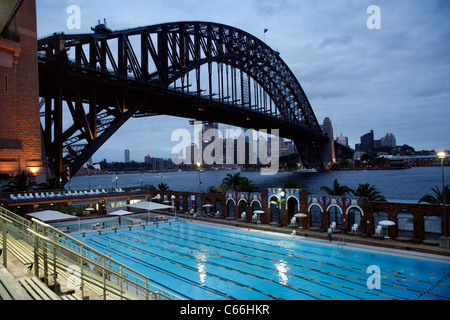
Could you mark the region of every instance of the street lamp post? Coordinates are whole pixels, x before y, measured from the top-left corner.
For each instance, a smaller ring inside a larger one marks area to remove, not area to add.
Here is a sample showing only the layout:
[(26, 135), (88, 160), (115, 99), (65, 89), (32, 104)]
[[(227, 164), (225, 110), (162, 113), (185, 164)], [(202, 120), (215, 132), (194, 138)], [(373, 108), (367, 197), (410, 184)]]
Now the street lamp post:
[[(199, 184), (200, 196), (200, 200), (201, 204), (199, 210), (198, 208), (198, 213), (201, 214), (202, 204), (202, 191), (201, 184), (202, 186), (201, 177), (201, 164), (199, 161), (197, 164), (197, 167), (199, 175)], [(197, 203), (198, 205), (198, 202)]]
[(440, 152), (436, 155), (438, 155), (439, 159), (441, 159), (442, 175), (443, 194), (443, 198), (444, 214), (444, 237), (447, 237), (447, 232), (446, 213), (446, 196), (444, 172), (444, 161), (446, 158), (447, 154), (444, 152)]

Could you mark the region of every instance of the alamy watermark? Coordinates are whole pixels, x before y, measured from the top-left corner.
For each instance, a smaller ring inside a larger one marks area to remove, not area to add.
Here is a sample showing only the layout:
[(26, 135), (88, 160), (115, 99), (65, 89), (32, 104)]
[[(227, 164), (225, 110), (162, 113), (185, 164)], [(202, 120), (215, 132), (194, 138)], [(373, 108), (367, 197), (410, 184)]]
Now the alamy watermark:
[(70, 5), (69, 7), (68, 5), (66, 12), (69, 16), (66, 21), (66, 25), (69, 30), (77, 30), (81, 29), (81, 8), (77, 5)]
[(374, 265), (370, 266), (369, 266), (367, 270), (367, 274), (371, 274), (367, 280), (367, 288), (370, 290), (381, 290), (381, 270), (379, 266)]
[(367, 8), (367, 14), (371, 14), (366, 23), (368, 29), (371, 30), (377, 30), (381, 29), (381, 10), (379, 6), (375, 5), (372, 5)]
[(193, 135), (186, 129), (177, 129), (172, 133), (171, 140), (179, 143), (172, 149), (171, 158), (174, 164), (179, 165), (183, 164), (192, 165), (200, 164), (213, 165), (242, 165), (246, 164), (262, 166), (261, 171), (261, 175), (274, 175), (278, 173), (279, 169), (279, 130), (271, 130), (270, 134), (267, 130), (259, 130), (227, 129), (224, 135), (219, 129), (211, 128), (205, 131), (202, 122), (195, 122)]

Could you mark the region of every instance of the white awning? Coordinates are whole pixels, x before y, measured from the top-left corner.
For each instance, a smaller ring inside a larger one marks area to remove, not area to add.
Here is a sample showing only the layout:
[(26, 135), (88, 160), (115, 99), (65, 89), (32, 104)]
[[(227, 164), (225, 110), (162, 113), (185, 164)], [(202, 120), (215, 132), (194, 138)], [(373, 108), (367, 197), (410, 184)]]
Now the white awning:
[(113, 212), (108, 214), (108, 215), (119, 216), (132, 215), (133, 213), (128, 211), (120, 210), (119, 211)]
[(127, 206), (138, 209), (143, 209), (148, 211), (157, 210), (172, 209), (175, 207), (162, 204), (151, 202), (139, 202), (141, 203), (131, 204)]
[(25, 215), (32, 218), (34, 218), (43, 222), (54, 221), (63, 221), (79, 219), (77, 217), (70, 215), (64, 214), (60, 212), (56, 211), (48, 210), (46, 211), (42, 211), (29, 214)]

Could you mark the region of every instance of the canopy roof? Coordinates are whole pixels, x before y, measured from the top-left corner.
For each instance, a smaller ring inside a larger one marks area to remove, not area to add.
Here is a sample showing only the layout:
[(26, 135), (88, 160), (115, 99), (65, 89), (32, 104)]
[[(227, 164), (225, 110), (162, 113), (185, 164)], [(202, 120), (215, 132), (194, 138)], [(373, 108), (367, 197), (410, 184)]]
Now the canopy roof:
[(71, 215), (63, 214), (63, 213), (56, 211), (48, 210), (46, 211), (42, 211), (29, 214), (25, 215), (36, 219), (37, 219), (43, 222), (54, 221), (64, 221), (77, 219), (78, 218)]
[(118, 211), (107, 214), (110, 215), (117, 216), (132, 215), (133, 213), (128, 211), (120, 210)]
[(153, 202), (139, 202), (141, 203), (131, 204), (127, 206), (134, 208), (141, 209), (142, 209), (150, 211), (155, 210), (172, 209), (175, 207)]

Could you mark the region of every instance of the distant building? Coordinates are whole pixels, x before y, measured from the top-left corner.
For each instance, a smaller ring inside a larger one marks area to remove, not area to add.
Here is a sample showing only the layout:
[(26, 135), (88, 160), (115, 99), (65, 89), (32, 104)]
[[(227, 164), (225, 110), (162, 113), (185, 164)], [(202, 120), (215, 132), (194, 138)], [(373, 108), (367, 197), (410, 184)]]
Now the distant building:
[(328, 136), (329, 140), (324, 150), (324, 158), (323, 160), (326, 167), (330, 167), (329, 166), (336, 161), (334, 143), (334, 136), (332, 124), (332, 123), (329, 117), (325, 118), (322, 127), (322, 131), (324, 135)]
[(130, 150), (128, 149), (126, 149), (124, 153), (125, 163), (129, 163), (130, 161)]
[(336, 143), (337, 143), (343, 146), (348, 147), (349, 145), (348, 141), (348, 137), (343, 137), (341, 133), (341, 136), (337, 138), (336, 139)]
[(362, 136), (361, 139), (360, 150), (363, 151), (371, 151), (373, 150), (375, 146), (374, 141), (374, 132), (372, 129), (370, 132)]
[(396, 148), (397, 145), (395, 135), (391, 133), (387, 133), (385, 137), (381, 139), (381, 147), (385, 147)]

